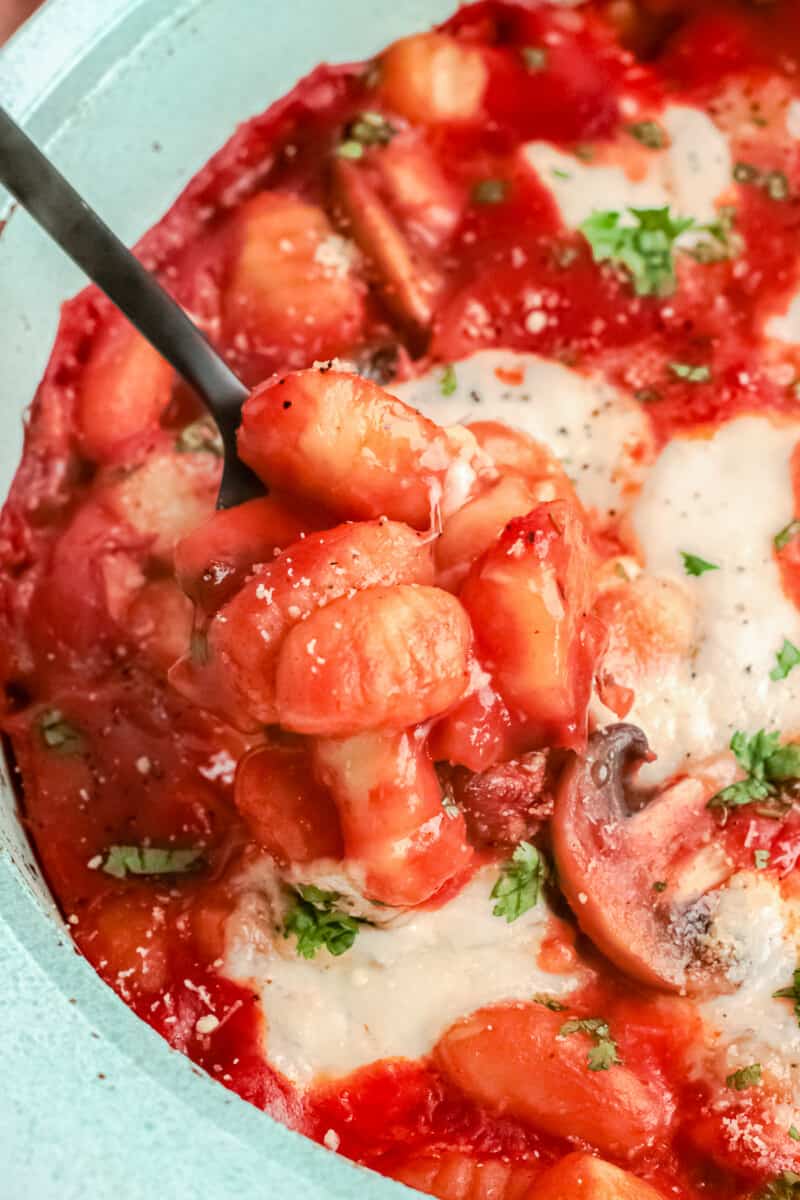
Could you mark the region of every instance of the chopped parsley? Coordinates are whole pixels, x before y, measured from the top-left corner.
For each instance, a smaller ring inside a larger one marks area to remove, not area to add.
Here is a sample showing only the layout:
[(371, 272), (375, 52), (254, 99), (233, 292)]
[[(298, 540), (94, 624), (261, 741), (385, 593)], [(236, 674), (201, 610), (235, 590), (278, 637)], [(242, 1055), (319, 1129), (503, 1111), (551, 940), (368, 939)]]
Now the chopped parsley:
[(773, 540), (775, 549), (779, 551), (783, 549), (800, 534), (800, 520), (793, 520), (777, 533)]
[(39, 729), (42, 740), (47, 747), (63, 754), (80, 754), (84, 748), (84, 740), (82, 734), (68, 721), (64, 717), (60, 709), (47, 709), (39, 719)]
[(656, 893), (662, 893), (666, 890), (667, 886), (667, 881), (657, 881), (653, 883), (652, 888)]
[(788, 1136), (794, 1140), (800, 1140), (800, 1130), (799, 1132), (795, 1125), (791, 1125), (788, 1130)]
[(740, 767), (746, 772), (746, 778), (723, 789), (708, 801), (708, 807), (728, 810), (779, 796), (782, 790), (781, 785), (800, 779), (800, 744), (791, 743), (780, 745), (780, 734), (776, 732), (768, 733), (763, 729), (751, 736), (741, 731), (735, 732), (729, 744)]
[(324, 891), (312, 885), (301, 885), (297, 889), (294, 905), (287, 914), (284, 923), (284, 937), (295, 935), (297, 953), (306, 959), (313, 959), (320, 948), (325, 947), (331, 955), (338, 957), (351, 948), (358, 932), (359, 920), (334, 908), (339, 897), (337, 893)]
[(477, 182), (472, 187), (471, 196), (473, 203), (481, 205), (494, 205), (503, 203), (507, 197), (509, 190), (509, 185), (506, 180), (488, 178)]
[(348, 139), (339, 144), (336, 150), (338, 156), (345, 159), (356, 160), (361, 158), (364, 153), (364, 147), (362, 143), (354, 139)]
[(608, 1024), (603, 1018), (588, 1018), (567, 1020), (560, 1030), (558, 1036), (564, 1038), (580, 1032), (586, 1034), (594, 1039), (595, 1045), (588, 1051), (587, 1062), (590, 1071), (608, 1070), (612, 1065), (619, 1065), (621, 1061), (618, 1055), (616, 1042), (611, 1038)]
[(634, 397), (639, 403), (646, 404), (658, 402), (661, 398), (661, 394), (657, 389), (650, 387), (645, 387), (636, 390)]
[(740, 161), (735, 164), (733, 171), (733, 178), (737, 183), (754, 185), (762, 189), (772, 200), (780, 202), (786, 201), (790, 197), (791, 191), (787, 176), (781, 170), (774, 170), (763, 172), (756, 166), (746, 162)]
[(764, 178), (763, 183), (764, 189), (770, 198), (776, 201), (784, 201), (788, 199), (790, 194), (790, 189), (787, 177), (783, 172), (775, 170), (768, 173)]
[(636, 294), (666, 296), (673, 292), (676, 284), (674, 253), (676, 239), (695, 224), (692, 218), (673, 217), (668, 207), (652, 209), (640, 209), (630, 208), (625, 216), (634, 218), (635, 224), (625, 221), (622, 213), (615, 211), (595, 211), (579, 228), (589, 242), (595, 262), (611, 261), (629, 272)]
[(800, 649), (785, 638), (782, 647), (776, 654), (776, 665), (770, 672), (770, 680), (777, 681), (785, 679), (789, 674), (800, 662)]
[(537, 904), (541, 896), (543, 886), (549, 877), (550, 871), (544, 856), (530, 843), (523, 841), (516, 848), (511, 859), (502, 866), (500, 875), (491, 892), (491, 898), (497, 902), (493, 909), (493, 915), (504, 918), (510, 924)]
[[(389, 143), (397, 132), (396, 128), (380, 113), (372, 111), (365, 111), (349, 123), (346, 129), (346, 138), (342, 145), (347, 145), (352, 142), (359, 144), (363, 147), (377, 145), (385, 145)], [(341, 155), (341, 146), (338, 151)]]
[(786, 1169), (777, 1176), (758, 1193), (758, 1200), (796, 1200), (800, 1195), (800, 1175)]
[(556, 1012), (561, 1012), (566, 1011), (566, 1006), (553, 998), (541, 993), (535, 994), (532, 998), (534, 1002), (545, 1007), (551, 1011)]
[(669, 363), (669, 370), (677, 377), (691, 383), (702, 383), (710, 381), (712, 376), (711, 370), (709, 366), (705, 364), (693, 364), (674, 361)]
[(548, 52), (545, 47), (535, 46), (525, 46), (520, 49), (521, 57), (527, 70), (533, 73), (537, 73), (546, 69), (548, 65)]
[(755, 1063), (739, 1069), (726, 1077), (726, 1086), (737, 1091), (741, 1091), (761, 1083), (761, 1064)]
[(210, 417), (204, 416), (186, 426), (176, 438), (175, 447), (178, 452), (185, 453), (207, 452), (218, 457), (222, 457), (224, 452), (223, 442), (219, 429)]
[(101, 865), (102, 870), (113, 877), (122, 879), (129, 875), (159, 875), (187, 873), (197, 868), (201, 863), (203, 856), (200, 850), (191, 848), (179, 849), (168, 849), (130, 845), (111, 845), (108, 850)]
[(680, 248), (699, 263), (705, 265), (719, 262), (739, 255), (743, 248), (743, 240), (736, 230), (737, 211), (735, 207), (727, 205), (720, 207), (715, 220), (707, 224), (695, 226), (695, 231), (702, 236), (696, 238), (692, 236), (691, 243)]
[(773, 998), (785, 998), (793, 1000), (794, 1004), (794, 1012), (800, 1026), (800, 966), (793, 971), (792, 984), (773, 993)]
[(770, 858), (770, 852), (765, 849), (756, 849), (753, 853), (754, 866), (758, 870), (765, 870), (769, 864)]
[(628, 126), (628, 133), (646, 147), (650, 149), (661, 149), (666, 145), (667, 137), (663, 127), (653, 120), (645, 120)]
[(568, 180), (572, 179), (572, 175), (568, 172), (560, 168), (552, 168), (551, 172), (554, 177), (563, 180)]
[(457, 378), (453, 365), (449, 364), (445, 368), (440, 379), (440, 391), (442, 396), (448, 397), (454, 394), (457, 389)]
[(760, 181), (761, 173), (758, 168), (751, 164), (739, 160), (734, 166), (733, 171), (733, 178), (735, 182), (743, 184), (755, 183)]
[(685, 573), (691, 576), (698, 577), (709, 571), (714, 571), (721, 569), (718, 565), (711, 563), (698, 556), (687, 552), (681, 551)]

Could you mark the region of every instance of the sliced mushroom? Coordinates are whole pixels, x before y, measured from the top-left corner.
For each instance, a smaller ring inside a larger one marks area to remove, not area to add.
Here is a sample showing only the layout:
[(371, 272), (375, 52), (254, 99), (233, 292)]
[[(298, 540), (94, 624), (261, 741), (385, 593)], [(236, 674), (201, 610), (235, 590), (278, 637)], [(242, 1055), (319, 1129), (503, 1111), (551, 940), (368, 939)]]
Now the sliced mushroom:
[(341, 158), (334, 165), (334, 187), (336, 199), (351, 235), (374, 268), (385, 303), (413, 336), (424, 340), (432, 322), (435, 304), (442, 282), (438, 270), (420, 254), (414, 251), (391, 213), (372, 185), (365, 171)]
[(638, 795), (627, 785), (632, 774), (650, 755), (645, 733), (633, 725), (617, 724), (592, 735), (585, 758), (574, 757), (559, 781), (552, 827), (553, 845), (562, 889), (583, 930), (615, 965), (639, 981), (665, 990), (717, 992), (726, 988), (710, 957), (704, 935), (709, 922), (709, 904), (702, 898), (732, 875), (734, 865), (716, 843), (717, 825), (706, 801), (727, 781), (732, 768), (726, 757), (705, 774), (680, 779), (649, 802), (643, 792)]

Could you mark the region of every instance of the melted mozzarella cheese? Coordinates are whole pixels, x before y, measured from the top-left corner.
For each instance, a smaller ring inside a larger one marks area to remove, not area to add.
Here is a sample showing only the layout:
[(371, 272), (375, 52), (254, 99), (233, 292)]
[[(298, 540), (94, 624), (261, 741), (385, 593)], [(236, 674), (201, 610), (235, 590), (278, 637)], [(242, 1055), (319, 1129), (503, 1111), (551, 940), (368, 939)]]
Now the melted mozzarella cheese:
[[(450, 396), (441, 395), (441, 369), (395, 388), (396, 394), (440, 423), (487, 419), (519, 427), (547, 445), (562, 462), (584, 504), (605, 515), (630, 508), (647, 575), (685, 595), (691, 642), (685, 655), (652, 657), (635, 677), (617, 679), (637, 693), (628, 719), (644, 728), (659, 759), (643, 769), (641, 781), (654, 784), (726, 747), (734, 730), (779, 729), (787, 736), (800, 731), (800, 671), (774, 682), (769, 675), (785, 638), (800, 645), (800, 614), (784, 594), (773, 554), (773, 537), (790, 520), (794, 510), (789, 459), (800, 434), (800, 422), (774, 423), (766, 417), (740, 417), (719, 428), (711, 438), (681, 437), (672, 440), (652, 467), (641, 448), (650, 444), (648, 421), (640, 406), (602, 380), (530, 354), (486, 350), (453, 365), (456, 387)], [(685, 575), (681, 551), (700, 556), (721, 568), (696, 578)], [(600, 724), (618, 719), (597, 701), (593, 713)], [(517, 372), (522, 382), (507, 383)]]
[(610, 210), (621, 212), (628, 208), (655, 208), (671, 206), (676, 213), (706, 223), (713, 221), (721, 198), (731, 185), (732, 171), (731, 152), (725, 137), (705, 112), (692, 107), (675, 105), (666, 108), (659, 119), (669, 135), (669, 144), (664, 150), (647, 152), (647, 171), (635, 179), (620, 165), (585, 163), (545, 142), (532, 142), (524, 147), (523, 154), (542, 182), (552, 193), (564, 223), (575, 229), (594, 212)]
[[(669, 443), (650, 472), (632, 514), (648, 573), (681, 585), (689, 597), (694, 622), (690, 653), (670, 660), (652, 660), (639, 677), (620, 681), (633, 687), (637, 695), (628, 719), (646, 731), (659, 760), (644, 769), (642, 777), (653, 783), (726, 747), (734, 730), (779, 729), (786, 737), (800, 732), (800, 671), (774, 682), (769, 676), (785, 638), (800, 644), (800, 613), (784, 594), (773, 552), (773, 536), (788, 523), (793, 511), (790, 458), (800, 434), (799, 422), (773, 423), (766, 417), (740, 417), (721, 427), (710, 438), (680, 437)], [(684, 551), (701, 557), (720, 568), (693, 578), (685, 574), (680, 553)]]
[(338, 958), (321, 949), (312, 961), (295, 956), (292, 940), (272, 935), (276, 900), (272, 869), (267, 862), (248, 882), (249, 890), (229, 924), (225, 974), (259, 991), (266, 1020), (266, 1050), (273, 1065), (297, 1085), (306, 1085), (319, 1076), (341, 1076), (369, 1062), (389, 1057), (418, 1058), (430, 1052), (437, 1040), (455, 1020), (489, 1003), (530, 998), (538, 992), (561, 997), (576, 987), (580, 976), (546, 972), (537, 963), (537, 955), (551, 927), (550, 911), (542, 902), (511, 924), (493, 915), (490, 893), (498, 872), (490, 867), (480, 872), (460, 894), (439, 910), (408, 912), (382, 928), (362, 926), (351, 949)]
[(695, 1070), (723, 1081), (729, 1074), (755, 1063), (761, 1064), (763, 1083), (783, 1097), (800, 1103), (800, 1031), (791, 1000), (775, 998), (773, 992), (790, 985), (798, 959), (798, 916), (795, 906), (782, 900), (777, 884), (753, 872), (741, 872), (727, 886), (714, 895), (715, 908), (707, 940), (720, 957), (729, 964), (726, 974), (734, 990), (697, 1005), (705, 1026), (702, 1046), (698, 1046)]
[[(442, 425), (485, 420), (498, 421), (522, 430), (548, 446), (564, 467), (583, 503), (604, 516), (618, 514), (642, 481), (650, 455), (652, 436), (647, 418), (637, 403), (596, 375), (585, 374), (533, 354), (485, 350), (453, 365), (456, 386), (451, 395), (441, 395), (441, 368), (391, 389), (394, 394)], [(507, 382), (518, 376), (519, 382)]]

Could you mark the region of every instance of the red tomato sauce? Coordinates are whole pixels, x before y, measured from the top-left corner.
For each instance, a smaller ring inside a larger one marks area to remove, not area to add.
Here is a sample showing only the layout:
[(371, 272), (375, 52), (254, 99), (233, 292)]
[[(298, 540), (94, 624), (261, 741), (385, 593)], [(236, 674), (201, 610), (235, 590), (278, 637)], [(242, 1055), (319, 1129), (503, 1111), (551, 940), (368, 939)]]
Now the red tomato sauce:
[[(197, 399), (179, 382), (158, 422), (115, 448), (101, 465), (86, 459), (77, 430), (79, 395), (93, 349), (113, 318), (110, 304), (91, 287), (64, 306), (58, 336), (27, 425), (24, 456), (0, 523), (0, 670), (5, 686), (3, 725), (17, 765), (22, 815), (44, 872), (81, 951), (136, 1013), (213, 1077), (279, 1119), (320, 1140), (333, 1128), (347, 1156), (392, 1175), (417, 1153), (459, 1149), (545, 1167), (572, 1145), (485, 1110), (459, 1094), (431, 1064), (388, 1061), (302, 1096), (268, 1065), (262, 1049), (262, 1018), (256, 997), (219, 974), (225, 921), (234, 903), (227, 881), (252, 852), (251, 838), (232, 801), (234, 765), (260, 737), (241, 733), (183, 699), (166, 681), (165, 665), (189, 620), (170, 591), (170, 620), (161, 606), (171, 569), (149, 535), (131, 528), (112, 508), (130, 465), (170, 451), (178, 433), (202, 412)], [(568, 150), (614, 138), (624, 121), (620, 102), (626, 94), (656, 108), (664, 97), (704, 105), (732, 77), (776, 75), (792, 90), (800, 61), (800, 14), (791, 0), (763, 6), (708, 2), (623, 24), (622, 40), (604, 6), (593, 6), (586, 21), (531, 5), (488, 1), (463, 8), (444, 28), (465, 44), (480, 46), (489, 74), (483, 122), (429, 127), (421, 135), (462, 207), (445, 249), (428, 256), (440, 278), (430, 331), (408, 330), (372, 279), (363, 292), (363, 321), (337, 351), (384, 379), (406, 377), (488, 346), (534, 351), (577, 367), (596, 368), (643, 399), (659, 439), (748, 410), (800, 411), (794, 372), (771, 370), (750, 333), (771, 313), (783, 311), (800, 278), (800, 145), (742, 147), (750, 162), (785, 174), (789, 196), (778, 202), (757, 186), (739, 185), (736, 227), (743, 253), (715, 264), (679, 263), (681, 285), (669, 302), (636, 295), (621, 275), (597, 267), (582, 236), (563, 228), (551, 195), (514, 156), (521, 142), (542, 137)], [(331, 155), (349, 121), (374, 104), (375, 73), (370, 64), (317, 69), (282, 100), (241, 128), (198, 174), (165, 218), (139, 243), (138, 254), (208, 333), (246, 384), (306, 366), (331, 351), (312, 326), (259, 346), (230, 332), (223, 294), (240, 235), (235, 218), (241, 204), (263, 189), (294, 193), (340, 220), (330, 177)], [(596, 980), (570, 1002), (586, 1015), (602, 1012), (616, 1030), (625, 1061), (667, 1094), (674, 1111), (667, 1142), (654, 1145), (634, 1167), (667, 1196), (738, 1197), (764, 1181), (763, 1166), (717, 1148), (703, 1089), (682, 1079), (678, 1066), (693, 1020), (684, 1001), (656, 996), (621, 977), (580, 941), (579, 948), (596, 966)], [(176, 879), (116, 878), (97, 867), (108, 846), (149, 844), (202, 850), (203, 871)], [(722, 835), (736, 862), (749, 867), (754, 849), (769, 849), (788, 879), (800, 855), (798, 821), (778, 822), (738, 812)], [(199, 512), (211, 513), (220, 471), (220, 458), (202, 452), (191, 475)], [(80, 732), (79, 753), (42, 738), (42, 717), (54, 713)], [(545, 292), (558, 318), (534, 334), (525, 326), (526, 294)], [(677, 379), (667, 365), (700, 361), (712, 367), (714, 384)], [(521, 48), (548, 44), (549, 69), (533, 73), (522, 64)], [(502, 203), (474, 203), (474, 187), (487, 179), (504, 181)], [(152, 609), (130, 607), (131, 579), (151, 586)], [(786, 362), (800, 370), (800, 351), (786, 351)]]

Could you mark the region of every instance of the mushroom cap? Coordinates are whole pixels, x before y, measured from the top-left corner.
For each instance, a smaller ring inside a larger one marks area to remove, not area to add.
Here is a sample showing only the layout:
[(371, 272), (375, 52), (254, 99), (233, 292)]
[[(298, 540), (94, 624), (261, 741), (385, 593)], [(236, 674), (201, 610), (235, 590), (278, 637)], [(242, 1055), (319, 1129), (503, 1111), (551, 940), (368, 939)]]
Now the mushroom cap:
[[(714, 968), (701, 960), (701, 941), (708, 916), (702, 896), (729, 876), (733, 867), (706, 854), (716, 830), (713, 813), (708, 810), (709, 782), (700, 778), (681, 778), (651, 800), (630, 786), (635, 771), (651, 754), (646, 736), (638, 727), (628, 724), (615, 724), (592, 734), (584, 757), (573, 756), (559, 780), (552, 824), (553, 847), (562, 889), (583, 931), (616, 966), (640, 982), (665, 990), (715, 992), (723, 989)], [(692, 865), (692, 891), (681, 884)]]

